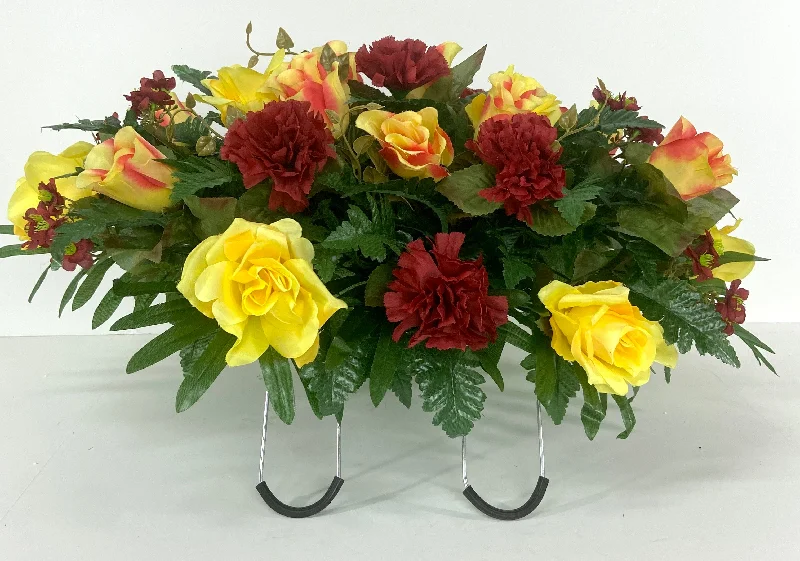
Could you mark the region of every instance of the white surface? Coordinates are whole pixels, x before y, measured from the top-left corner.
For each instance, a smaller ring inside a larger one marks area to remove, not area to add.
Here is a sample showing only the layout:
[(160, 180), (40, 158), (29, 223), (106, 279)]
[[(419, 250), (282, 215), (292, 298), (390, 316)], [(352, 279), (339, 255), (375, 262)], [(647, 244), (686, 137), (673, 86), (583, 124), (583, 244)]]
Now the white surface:
[[(57, 151), (86, 134), (40, 130), (40, 126), (82, 118), (99, 118), (126, 107), (123, 95), (136, 86), (140, 77), (155, 69), (183, 63), (210, 70), (235, 63), (245, 64), (250, 56), (244, 45), (244, 27), (250, 19), (255, 24), (254, 43), (269, 50), (278, 26), (286, 27), (300, 48), (310, 48), (334, 37), (346, 40), (352, 49), (388, 34), (418, 37), (433, 44), (448, 40), (458, 41), (469, 55), (486, 42), (490, 46), (477, 83), (513, 62), (520, 72), (534, 76), (566, 104), (587, 105), (597, 75), (612, 88), (637, 96), (647, 114), (670, 127), (683, 112), (701, 130), (710, 130), (721, 138), (741, 174), (730, 187), (742, 201), (735, 212), (746, 220), (737, 235), (753, 240), (760, 254), (774, 261), (760, 264), (744, 285), (749, 288), (748, 315), (753, 321), (797, 321), (799, 308), (790, 279), (800, 274), (794, 242), (800, 235), (797, 155), (800, 151), (800, 112), (795, 110), (800, 77), (796, 69), (800, 46), (797, 37), (796, 1), (765, 0), (755, 5), (745, 0), (631, 2), (626, 0), (536, 2), (516, 0), (493, 4), (484, 0), (437, 0), (433, 2), (381, 2), (372, 0), (276, 2), (245, 0), (174, 2), (117, 0), (70, 2), (62, 0), (1, 0), (0, 5), (0, 73), (6, 81), (0, 93), (4, 129), (0, 137), (0, 200), (7, 200), (30, 152), (41, 149)], [(24, 301), (45, 264), (43, 259), (14, 259), (1, 262), (4, 286), (0, 335), (80, 334), (90, 332), (91, 307), (54, 322), (60, 297), (69, 281), (66, 274), (48, 280), (32, 309)]]
[[(628, 442), (614, 439), (622, 425), (614, 408), (594, 443), (585, 439), (574, 402), (562, 427), (545, 424), (547, 471), (552, 483), (539, 510), (523, 522), (498, 522), (482, 516), (461, 496), (460, 441), (448, 439), (417, 406), (408, 413), (391, 394), (376, 412), (363, 390), (349, 401), (343, 427), (343, 489), (330, 508), (314, 519), (288, 520), (270, 512), (255, 490), (264, 386), (255, 369), (227, 370), (196, 407), (178, 417), (171, 405), (181, 376), (175, 360), (130, 377), (120, 373), (128, 355), (146, 341), (142, 336), (0, 339), (0, 559), (11, 561), (219, 560), (224, 559), (428, 560), (519, 559), (568, 560), (786, 560), (798, 558), (797, 520), (800, 515), (800, 380), (796, 373), (799, 324), (750, 326), (780, 354), (775, 360), (781, 378), (756, 367), (752, 357), (742, 350), (744, 369), (735, 372), (712, 359), (684, 356), (669, 385), (656, 376), (634, 401), (639, 424)], [(538, 471), (532, 386), (523, 380), (516, 355), (503, 358), (508, 387), (503, 395), (490, 388), (485, 416), (470, 439), (470, 479), (477, 490), (500, 506), (517, 507), (530, 494)], [(335, 423), (315, 420), (304, 402), (292, 427), (270, 422), (266, 479), (283, 501), (304, 505), (317, 499), (334, 474)], [(44, 366), (51, 356), (63, 362), (57, 370)]]

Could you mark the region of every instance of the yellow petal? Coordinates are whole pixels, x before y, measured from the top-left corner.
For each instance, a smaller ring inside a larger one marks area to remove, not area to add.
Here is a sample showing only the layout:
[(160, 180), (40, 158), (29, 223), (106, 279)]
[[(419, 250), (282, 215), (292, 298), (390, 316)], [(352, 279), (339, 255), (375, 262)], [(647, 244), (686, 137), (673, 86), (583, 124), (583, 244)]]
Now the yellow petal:
[(356, 120), (356, 127), (366, 132), (379, 140), (383, 140), (384, 136), (381, 127), (384, 122), (394, 114), (387, 111), (379, 110), (369, 110), (361, 113)]

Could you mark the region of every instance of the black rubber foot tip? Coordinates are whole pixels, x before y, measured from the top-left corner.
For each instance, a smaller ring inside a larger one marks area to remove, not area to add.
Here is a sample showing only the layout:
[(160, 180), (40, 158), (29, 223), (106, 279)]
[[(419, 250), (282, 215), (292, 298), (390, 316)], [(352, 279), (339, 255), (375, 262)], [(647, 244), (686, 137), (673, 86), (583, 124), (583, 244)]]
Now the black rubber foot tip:
[(490, 517), (500, 520), (518, 520), (526, 517), (534, 511), (539, 505), (543, 499), (548, 486), (549, 480), (540, 476), (535, 489), (529, 500), (520, 507), (512, 510), (506, 510), (495, 507), (489, 504), (477, 494), (470, 484), (463, 491), (464, 496), (480, 511)]
[(271, 491), (265, 482), (260, 483), (255, 487), (266, 504), (277, 513), (283, 516), (293, 518), (306, 518), (317, 514), (326, 508), (334, 499), (343, 485), (344, 481), (341, 477), (335, 476), (326, 492), (319, 500), (312, 504), (304, 507), (296, 507), (288, 505), (279, 500)]

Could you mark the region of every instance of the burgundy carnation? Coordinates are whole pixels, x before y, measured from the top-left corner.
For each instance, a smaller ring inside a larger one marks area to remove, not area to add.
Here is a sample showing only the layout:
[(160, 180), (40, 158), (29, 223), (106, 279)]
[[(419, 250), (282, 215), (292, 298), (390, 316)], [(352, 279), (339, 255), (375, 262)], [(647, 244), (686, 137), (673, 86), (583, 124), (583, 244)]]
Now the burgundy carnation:
[(176, 81), (174, 77), (166, 78), (162, 71), (158, 70), (153, 72), (153, 79), (144, 77), (140, 79), (140, 89), (131, 91), (129, 95), (124, 95), (125, 99), (131, 102), (131, 109), (138, 115), (148, 110), (150, 106), (163, 107), (167, 107), (172, 105), (174, 101), (169, 92), (176, 87)]
[(406, 39), (400, 42), (391, 35), (371, 43), (370, 48), (363, 44), (356, 53), (356, 66), (358, 71), (368, 76), (376, 87), (385, 86), (391, 90), (410, 90), (433, 81), (450, 73), (449, 65), (441, 52), (435, 47), (430, 47), (420, 40)]
[(530, 206), (542, 199), (559, 199), (563, 197), (563, 188), (565, 184), (565, 171), (558, 163), (562, 149), (554, 150), (553, 145), (557, 137), (557, 132), (547, 117), (532, 113), (511, 116), (499, 115), (484, 122), (480, 128), (477, 141), (471, 145), (484, 162), (496, 168), (497, 172), (494, 186), (478, 193), (488, 200), (503, 203), (506, 213), (530, 224), (532, 220)]
[(323, 118), (310, 110), (310, 102), (289, 100), (269, 103), (261, 111), (248, 113), (246, 119), (237, 120), (229, 129), (220, 152), (221, 158), (235, 163), (243, 176), (245, 188), (250, 188), (268, 178), (274, 180), (269, 201), (269, 208), (274, 211), (281, 207), (292, 213), (300, 212), (308, 206), (307, 196), (310, 191), (316, 172), (322, 169), (328, 159), (336, 156), (333, 146), (334, 139)]
[[(664, 140), (663, 129), (659, 128), (631, 128), (626, 129), (626, 133), (629, 137), (633, 137), (635, 133), (639, 133), (635, 137), (635, 141), (647, 144), (659, 145)], [(642, 116), (643, 118), (647, 118), (647, 116)]]
[(85, 269), (91, 268), (94, 262), (91, 252), (94, 248), (93, 242), (87, 239), (83, 239), (76, 243), (69, 244), (66, 248), (62, 262), (63, 269), (69, 271), (74, 271), (78, 265)]
[(716, 304), (716, 309), (720, 314), (726, 325), (723, 331), (729, 336), (734, 334), (734, 324), (743, 324), (746, 318), (746, 311), (743, 303), (749, 296), (749, 291), (740, 287), (741, 285), (741, 280), (737, 279), (732, 281), (723, 299)]
[(426, 347), (443, 350), (470, 347), (473, 351), (485, 348), (489, 342), (496, 339), (498, 326), (508, 322), (508, 303), (504, 296), (488, 296), (488, 276), (481, 257), (471, 262), (459, 259), (458, 254), (465, 238), (465, 234), (456, 232), (448, 234), (436, 234), (432, 250), (426, 250), (423, 240), (419, 239), (409, 243), (393, 273), (396, 279), (388, 285), (389, 291), (383, 297), (389, 322), (400, 322), (393, 332), (393, 340), (397, 342), (408, 329), (418, 328), (409, 341), (409, 348), (427, 339)]
[(719, 254), (714, 245), (714, 240), (709, 231), (706, 231), (697, 244), (689, 247), (684, 250), (684, 254), (690, 258), (692, 263), (693, 274), (697, 276), (697, 280), (704, 281), (713, 278), (713, 269), (719, 265)]

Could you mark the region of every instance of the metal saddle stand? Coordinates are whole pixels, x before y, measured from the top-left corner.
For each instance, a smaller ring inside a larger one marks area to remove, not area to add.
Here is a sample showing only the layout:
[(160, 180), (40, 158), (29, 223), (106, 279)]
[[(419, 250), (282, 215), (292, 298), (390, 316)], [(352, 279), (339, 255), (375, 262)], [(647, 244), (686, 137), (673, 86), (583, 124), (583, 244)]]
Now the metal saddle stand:
[[(336, 473), (328, 489), (320, 499), (308, 506), (298, 507), (288, 505), (279, 500), (270, 489), (264, 479), (264, 466), (269, 408), (269, 392), (265, 394), (263, 426), (260, 453), (259, 482), (256, 488), (266, 504), (278, 514), (292, 518), (305, 518), (317, 514), (326, 508), (334, 500), (344, 483), (341, 474), (341, 426), (337, 421), (336, 438)], [(533, 512), (543, 500), (549, 481), (545, 476), (545, 464), (543, 435), (540, 405), (537, 400), (537, 412), (540, 470), (537, 484), (530, 498), (521, 506), (515, 509), (502, 509), (489, 504), (477, 493), (469, 482), (467, 474), (466, 437), (462, 437), (462, 473), (464, 486), (463, 495), (480, 511), (490, 517), (500, 520), (516, 520), (524, 518)]]

